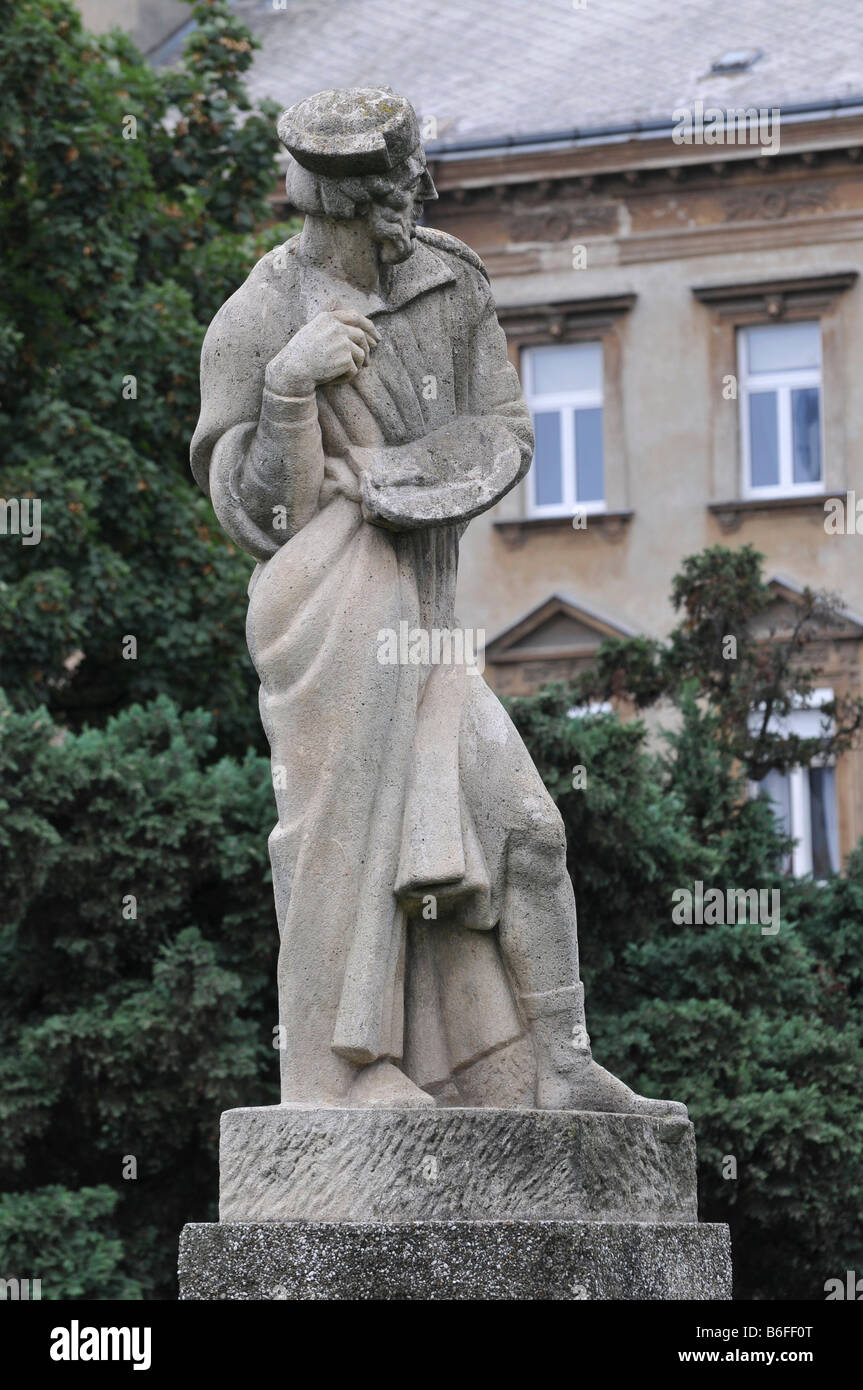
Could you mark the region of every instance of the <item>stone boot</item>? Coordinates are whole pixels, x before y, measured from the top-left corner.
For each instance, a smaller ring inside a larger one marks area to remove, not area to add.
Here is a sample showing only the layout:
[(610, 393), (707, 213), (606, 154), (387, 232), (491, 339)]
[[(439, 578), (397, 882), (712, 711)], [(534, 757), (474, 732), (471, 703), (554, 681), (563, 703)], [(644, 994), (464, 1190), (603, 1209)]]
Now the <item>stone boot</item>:
[(579, 985), (545, 993), (521, 995), (521, 1004), (530, 1022), (537, 1063), (536, 1107), (540, 1109), (565, 1109), (654, 1116), (689, 1118), (686, 1106), (679, 1102), (647, 1098), (639, 1095), (593, 1060), (585, 1022), (583, 986)]

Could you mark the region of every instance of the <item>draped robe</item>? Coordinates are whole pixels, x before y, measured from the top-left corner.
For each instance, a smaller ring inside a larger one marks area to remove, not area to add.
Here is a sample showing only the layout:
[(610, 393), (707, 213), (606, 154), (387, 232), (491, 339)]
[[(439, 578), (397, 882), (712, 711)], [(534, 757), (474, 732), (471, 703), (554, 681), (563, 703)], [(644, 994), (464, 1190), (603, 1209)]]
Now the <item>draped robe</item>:
[[(440, 1090), (466, 1065), (522, 1035), (524, 1027), (493, 929), (505, 908), (507, 838), (515, 825), (548, 812), (546, 790), (510, 721), (477, 670), (454, 665), (381, 661), (381, 634), (401, 629), (452, 630), (459, 539), (469, 518), (492, 505), (526, 472), (533, 444), (530, 422), (481, 263), (455, 239), (421, 228), (411, 257), (390, 269), (383, 293), (366, 309), (382, 338), (352, 382), (320, 387), (306, 400), (277, 397), (265, 388), (265, 366), (320, 307), (338, 307), (338, 289), (301, 260), (297, 238), (265, 256), (210, 325), (201, 359), (202, 413), (192, 446), (192, 469), (232, 539), (259, 561), (250, 584), (247, 636), (261, 684), (261, 715), (270, 743), (279, 820), (269, 840), (281, 947), (279, 973), (283, 1102), (343, 1101), (360, 1064), (393, 1057), (419, 1085)], [(293, 481), (311, 459), (323, 464), (323, 483), (311, 516), (298, 509)], [(375, 449), (377, 486), (365, 479), (356, 449)], [(414, 482), (397, 481), (413, 468)]]

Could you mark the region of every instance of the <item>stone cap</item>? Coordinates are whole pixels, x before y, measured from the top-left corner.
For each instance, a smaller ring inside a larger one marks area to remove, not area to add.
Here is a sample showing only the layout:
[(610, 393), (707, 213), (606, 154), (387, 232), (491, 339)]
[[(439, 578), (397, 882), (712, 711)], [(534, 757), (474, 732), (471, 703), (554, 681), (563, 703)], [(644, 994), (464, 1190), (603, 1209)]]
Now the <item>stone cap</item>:
[(311, 172), (334, 177), (386, 172), (407, 158), (421, 143), (417, 118), (410, 103), (387, 87), (324, 90), (306, 98), (283, 112), (276, 126), (279, 139), (298, 163)]

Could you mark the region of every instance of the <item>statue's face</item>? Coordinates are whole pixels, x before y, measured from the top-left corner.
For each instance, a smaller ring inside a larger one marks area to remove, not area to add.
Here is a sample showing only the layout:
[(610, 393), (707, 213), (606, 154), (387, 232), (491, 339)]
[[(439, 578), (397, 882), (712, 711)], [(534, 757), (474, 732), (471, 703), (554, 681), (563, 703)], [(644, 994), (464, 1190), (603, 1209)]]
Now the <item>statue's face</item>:
[(375, 198), (367, 215), (372, 234), (379, 247), (379, 254), (382, 262), (389, 264), (405, 261), (413, 251), (416, 227), (425, 201), (435, 200), (438, 196), (427, 167), (423, 150), (419, 147), (390, 175), (391, 189), (379, 199)]

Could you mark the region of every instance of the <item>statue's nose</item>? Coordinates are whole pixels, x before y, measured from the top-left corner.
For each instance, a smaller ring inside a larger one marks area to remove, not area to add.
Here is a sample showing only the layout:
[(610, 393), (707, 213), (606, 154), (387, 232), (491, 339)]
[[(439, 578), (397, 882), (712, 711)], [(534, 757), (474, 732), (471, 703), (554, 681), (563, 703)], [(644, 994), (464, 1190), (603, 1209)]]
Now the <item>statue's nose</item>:
[(431, 176), (427, 168), (423, 174), (419, 187), (420, 194), (424, 201), (434, 201), (438, 199), (438, 194)]

